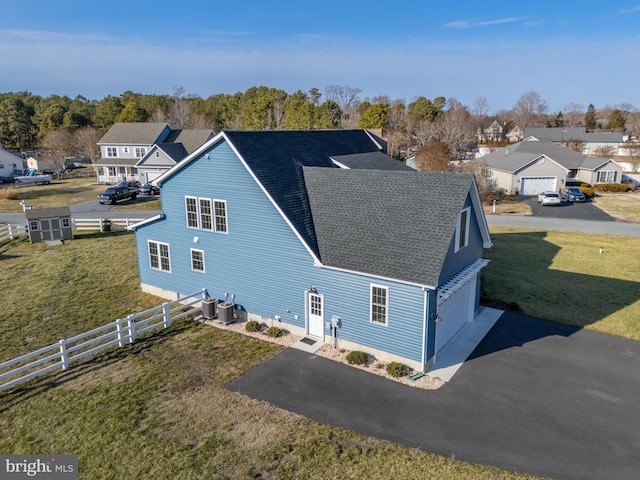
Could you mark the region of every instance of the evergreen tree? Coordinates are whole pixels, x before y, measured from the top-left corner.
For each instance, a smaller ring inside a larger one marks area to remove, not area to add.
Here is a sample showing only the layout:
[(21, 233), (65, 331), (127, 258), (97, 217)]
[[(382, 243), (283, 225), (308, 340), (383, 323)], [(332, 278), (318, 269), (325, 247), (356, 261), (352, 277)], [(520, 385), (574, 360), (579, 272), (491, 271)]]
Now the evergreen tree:
[(597, 122), (595, 108), (593, 104), (589, 104), (587, 111), (584, 118), (585, 128), (588, 130), (595, 130), (596, 126), (596, 120)]

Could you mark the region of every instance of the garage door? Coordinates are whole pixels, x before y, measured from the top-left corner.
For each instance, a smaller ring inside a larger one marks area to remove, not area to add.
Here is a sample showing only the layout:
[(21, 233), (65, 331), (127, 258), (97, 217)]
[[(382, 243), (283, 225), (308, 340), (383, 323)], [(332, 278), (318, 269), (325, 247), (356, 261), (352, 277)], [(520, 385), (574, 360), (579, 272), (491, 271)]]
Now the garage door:
[(436, 352), (440, 351), (465, 324), (473, 320), (474, 316), (476, 287), (477, 277), (474, 276), (454, 294), (448, 298), (445, 302), (438, 306), (438, 315), (440, 319), (436, 324), (436, 337), (435, 348)]
[(146, 178), (147, 182), (151, 182), (163, 174), (165, 172), (147, 172), (146, 174)]
[(557, 177), (523, 177), (521, 180), (520, 195), (536, 195), (543, 192), (550, 191), (556, 191)]

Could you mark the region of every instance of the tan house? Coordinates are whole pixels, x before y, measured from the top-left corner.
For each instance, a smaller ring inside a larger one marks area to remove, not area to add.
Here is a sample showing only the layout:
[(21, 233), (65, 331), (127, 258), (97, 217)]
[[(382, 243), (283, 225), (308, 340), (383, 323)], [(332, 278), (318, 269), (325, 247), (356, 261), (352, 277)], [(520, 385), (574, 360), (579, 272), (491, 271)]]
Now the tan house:
[(612, 159), (585, 156), (574, 151), (551, 142), (544, 142), (533, 139), (529, 139), (493, 152), (477, 159), (488, 167), (492, 181), (495, 187), (504, 189), (508, 194), (533, 195), (546, 191), (559, 191), (570, 180), (578, 180), (589, 184), (604, 183), (617, 183), (621, 181), (623, 168)]

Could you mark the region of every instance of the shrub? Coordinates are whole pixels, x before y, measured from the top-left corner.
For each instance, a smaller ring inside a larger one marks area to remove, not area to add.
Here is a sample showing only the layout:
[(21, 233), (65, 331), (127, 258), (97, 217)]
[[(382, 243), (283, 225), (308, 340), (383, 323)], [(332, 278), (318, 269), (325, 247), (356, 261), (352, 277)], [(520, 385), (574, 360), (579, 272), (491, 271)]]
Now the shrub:
[(351, 351), (346, 357), (346, 359), (349, 364), (366, 365), (369, 360), (368, 354), (362, 351)]
[(595, 184), (593, 188), (597, 191), (605, 192), (616, 193), (626, 192), (630, 187), (626, 184), (614, 183), (609, 183), (605, 184)]
[(586, 197), (593, 197), (593, 196), (595, 192), (594, 188), (589, 185), (590, 186), (579, 186), (579, 188)]
[(266, 330), (267, 337), (268, 336), (274, 338), (281, 337), (283, 333), (281, 328), (277, 327), (271, 327)]
[(0, 190), (0, 199), (11, 200), (17, 200), (18, 198), (17, 191), (12, 187)]
[(400, 377), (408, 375), (409, 371), (407, 366), (397, 362), (392, 362), (387, 365), (386, 369), (387, 373), (394, 377)]
[(260, 332), (262, 328), (259, 322), (255, 320), (252, 320), (247, 322), (245, 326), (245, 330), (248, 332)]

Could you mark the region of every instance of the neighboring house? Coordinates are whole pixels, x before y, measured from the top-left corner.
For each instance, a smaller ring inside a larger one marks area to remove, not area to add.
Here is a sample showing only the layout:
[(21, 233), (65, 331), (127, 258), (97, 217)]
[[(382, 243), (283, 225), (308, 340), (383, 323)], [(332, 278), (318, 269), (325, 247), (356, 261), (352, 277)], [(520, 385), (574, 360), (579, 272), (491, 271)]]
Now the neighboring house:
[(47, 208), (27, 210), (25, 213), (31, 244), (47, 241), (60, 241), (73, 239), (73, 231), (70, 211), (69, 207), (56, 207), (52, 208)]
[(507, 140), (512, 143), (522, 140), (522, 130), (517, 126), (510, 130), (507, 129), (506, 124), (501, 124), (495, 119), (489, 127), (485, 128), (478, 127), (476, 134), (476, 136), (479, 142), (497, 142)]
[(536, 140), (551, 142), (559, 144), (572, 140), (576, 140), (584, 142), (584, 150), (581, 152), (586, 155), (590, 155), (597, 154), (599, 151), (610, 150), (613, 156), (618, 155), (620, 146), (624, 143), (623, 133), (615, 132), (587, 132), (584, 127), (555, 127), (551, 128), (526, 128), (524, 134), (524, 138), (534, 137)]
[[(147, 156), (154, 145), (179, 143), (183, 143), (183, 147), (189, 154), (214, 135), (212, 130), (174, 130), (168, 123), (138, 122), (122, 122), (114, 124), (98, 143), (101, 151), (101, 158), (94, 164), (99, 184), (114, 183), (126, 180), (137, 180), (143, 183), (147, 181), (146, 175), (153, 177), (153, 173), (159, 165), (154, 165), (152, 161), (147, 164), (143, 176), (138, 169), (138, 163)], [(165, 166), (160, 165), (160, 170), (165, 171), (177, 162), (174, 158), (162, 158), (167, 161)], [(199, 145), (195, 145), (199, 139), (201, 140)], [(170, 150), (169, 146), (164, 150)]]
[(7, 179), (13, 175), (19, 173), (21, 174), (24, 168), (23, 165), (23, 160), (19, 157), (0, 148), (0, 177)]
[(145, 156), (138, 161), (136, 166), (141, 183), (153, 181), (169, 169), (182, 160), (214, 136), (213, 130), (173, 130), (164, 143), (153, 145)]
[(508, 132), (507, 132), (506, 136), (507, 140), (511, 143), (515, 143), (523, 140), (524, 136), (522, 131), (520, 127), (519, 126), (515, 126), (515, 127)]
[(382, 142), (365, 130), (340, 130), (332, 131), (290, 131), (222, 132), (156, 180), (162, 195), (162, 213), (134, 226), (142, 290), (171, 300), (205, 288), (211, 297), (233, 303), (241, 319), (254, 319), (329, 343), (335, 340), (339, 348), (368, 351), (382, 361), (397, 360), (421, 371), (434, 362), (435, 355), (462, 327), (473, 321), (479, 311), (480, 271), (486, 264), (482, 249), (492, 246), (474, 178), (471, 174), (437, 174), (416, 172), (385, 155)]
[(611, 159), (591, 157), (580, 154), (570, 149), (551, 142), (538, 141), (532, 138), (501, 149), (477, 159), (488, 166), (493, 183), (496, 188), (502, 188), (509, 194), (534, 195), (546, 191), (557, 191), (566, 185), (567, 180), (578, 180), (589, 184), (602, 183), (616, 183), (621, 181), (622, 173), (622, 167)]

